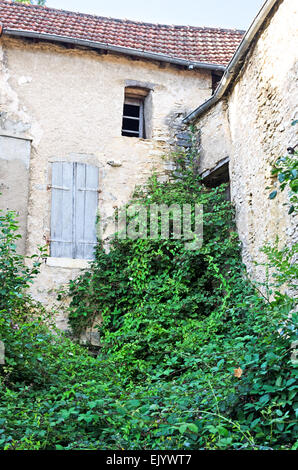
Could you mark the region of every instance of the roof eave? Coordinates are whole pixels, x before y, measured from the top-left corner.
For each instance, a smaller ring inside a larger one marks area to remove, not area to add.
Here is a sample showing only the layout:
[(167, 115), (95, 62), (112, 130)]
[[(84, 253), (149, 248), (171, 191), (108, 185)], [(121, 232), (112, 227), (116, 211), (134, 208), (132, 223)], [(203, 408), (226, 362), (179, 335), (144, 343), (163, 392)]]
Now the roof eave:
[(121, 46), (115, 46), (99, 42), (82, 39), (77, 39), (65, 36), (56, 35), (45, 33), (39, 33), (31, 31), (7, 28), (3, 27), (3, 34), (10, 36), (44, 40), (52, 42), (73, 44), (74, 46), (78, 46), (101, 50), (143, 58), (144, 59), (170, 63), (171, 64), (183, 66), (191, 70), (196, 69), (204, 69), (214, 71), (223, 71), (227, 68), (223, 65), (192, 61), (172, 57), (157, 53), (141, 51), (137, 49), (123, 47)]
[(189, 124), (193, 123), (213, 106), (220, 101), (220, 100), (227, 92), (243, 65), (248, 52), (256, 36), (262, 27), (275, 6), (280, 0), (267, 0), (261, 9), (243, 38), (241, 42), (227, 67), (226, 67), (225, 72), (213, 96), (197, 108), (183, 119), (184, 124)]

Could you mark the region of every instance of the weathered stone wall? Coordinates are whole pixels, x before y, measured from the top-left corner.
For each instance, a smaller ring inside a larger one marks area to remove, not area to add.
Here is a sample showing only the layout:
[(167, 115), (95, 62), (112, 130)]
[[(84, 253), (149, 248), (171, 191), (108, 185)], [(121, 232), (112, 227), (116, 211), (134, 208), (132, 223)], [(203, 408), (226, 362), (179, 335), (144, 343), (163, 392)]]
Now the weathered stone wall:
[(297, 126), (291, 126), (292, 120), (298, 118), (298, 75), (297, 4), (296, 0), (284, 0), (278, 4), (273, 16), (269, 18), (260, 35), (251, 49), (240, 74), (227, 97), (216, 105), (197, 122), (201, 135), (202, 157), (200, 165), (202, 170), (213, 168), (225, 155), (230, 157), (231, 196), (236, 208), (237, 226), (243, 246), (243, 258), (252, 275), (261, 279), (261, 271), (254, 267), (253, 260), (261, 260), (260, 248), (267, 242), (273, 242), (277, 234), (282, 242), (286, 240), (294, 240), (296, 222), (294, 217), (287, 216), (287, 210), (283, 204), (288, 196), (282, 192), (273, 202), (268, 199), (269, 192), (267, 187), (277, 183), (271, 177), (271, 163), (278, 157), (285, 154), (288, 146), (298, 143)]
[[(50, 163), (58, 160), (96, 164), (100, 170), (99, 213), (106, 229), (104, 236), (108, 236), (112, 230), (108, 222), (114, 211), (114, 206), (120, 206), (128, 201), (135, 186), (145, 182), (154, 167), (162, 173), (164, 166), (163, 155), (169, 151), (169, 142), (174, 136), (169, 124), (193, 109), (193, 104), (205, 101), (211, 94), (211, 72), (185, 70), (178, 67), (141, 60), (133, 60), (123, 56), (100, 54), (92, 51), (67, 48), (55, 45), (8, 38), (3, 36), (0, 45), (0, 94), (1, 112), (0, 133), (31, 139), (30, 185), (27, 232), (27, 254), (35, 253), (38, 245), (43, 245), (50, 236), (50, 219), (51, 191), (47, 188), (50, 183)], [(152, 121), (150, 126), (151, 138), (147, 139), (121, 137), (122, 116), (125, 86), (134, 82), (150, 84)], [(43, 267), (34, 289), (34, 296), (47, 304), (55, 297), (50, 291), (78, 274), (79, 268), (87, 266), (84, 260), (50, 259)], [(116, 162), (117, 166), (108, 165), (112, 161)]]
[(197, 126), (199, 129), (200, 155), (199, 163), (200, 167), (200, 172), (213, 169), (220, 161), (230, 156), (231, 154), (231, 141), (230, 130), (228, 120), (228, 114), (227, 103), (223, 100), (216, 104), (210, 111), (203, 115)]
[(0, 209), (6, 211), (7, 209), (17, 211), (20, 232), (24, 235), (22, 239), (18, 240), (18, 246), (19, 252), (25, 254), (26, 249), (25, 245), (27, 229), (27, 218), (29, 190), (29, 176), (30, 154), (30, 141), (25, 139), (13, 138), (9, 136), (1, 135), (0, 140)]

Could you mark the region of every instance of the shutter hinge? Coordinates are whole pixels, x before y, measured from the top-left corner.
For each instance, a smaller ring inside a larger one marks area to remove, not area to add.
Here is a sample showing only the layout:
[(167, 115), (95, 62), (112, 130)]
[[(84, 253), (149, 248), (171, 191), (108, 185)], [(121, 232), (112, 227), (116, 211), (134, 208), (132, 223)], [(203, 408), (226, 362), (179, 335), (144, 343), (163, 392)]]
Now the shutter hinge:
[(95, 188), (78, 188), (78, 191), (87, 191), (94, 192), (98, 192), (99, 190)]
[(47, 190), (55, 189), (69, 191), (70, 189), (71, 188), (61, 186), (49, 185), (47, 186)]

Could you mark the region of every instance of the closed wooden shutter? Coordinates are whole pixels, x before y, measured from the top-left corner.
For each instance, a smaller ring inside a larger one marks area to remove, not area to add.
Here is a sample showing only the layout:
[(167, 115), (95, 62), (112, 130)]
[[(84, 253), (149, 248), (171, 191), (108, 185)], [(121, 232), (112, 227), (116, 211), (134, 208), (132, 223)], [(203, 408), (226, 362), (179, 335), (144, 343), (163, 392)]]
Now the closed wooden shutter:
[(51, 257), (62, 257), (78, 259), (93, 259), (97, 239), (96, 234), (96, 221), (98, 201), (98, 168), (94, 166), (79, 163), (55, 162), (52, 167), (52, 202), (51, 225)]
[(73, 164), (65, 162), (55, 162), (52, 166), (52, 201), (51, 224), (51, 257), (63, 257), (72, 258), (74, 250), (73, 231), (73, 185), (74, 179)]
[(98, 201), (98, 168), (93, 166), (77, 163), (76, 168), (75, 199), (75, 248), (76, 250), (75, 257), (82, 259), (93, 259), (94, 255), (94, 249), (96, 245), (97, 238), (96, 233), (96, 221)]

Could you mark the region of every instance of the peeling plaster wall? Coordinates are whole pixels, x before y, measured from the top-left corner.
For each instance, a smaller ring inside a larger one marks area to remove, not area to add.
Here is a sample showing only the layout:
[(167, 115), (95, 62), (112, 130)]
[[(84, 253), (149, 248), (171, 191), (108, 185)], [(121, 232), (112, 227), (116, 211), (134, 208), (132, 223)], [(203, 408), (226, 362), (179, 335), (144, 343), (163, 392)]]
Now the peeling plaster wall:
[(210, 111), (205, 114), (197, 125), (200, 131), (199, 136), (200, 148), (199, 146), (200, 156), (199, 162), (200, 168), (200, 172), (213, 169), (220, 161), (231, 155), (231, 138), (228, 120), (228, 114), (227, 103), (223, 100), (216, 104)]
[(283, 204), (287, 199), (287, 194), (279, 194), (278, 199), (270, 202), (267, 188), (275, 182), (271, 177), (271, 164), (278, 157), (285, 154), (287, 147), (298, 142), (297, 126), (291, 126), (292, 120), (298, 117), (298, 39), (297, 35), (298, 7), (296, 0), (284, 0), (278, 7), (272, 18), (268, 23), (247, 60), (244, 70), (229, 99), (229, 116), (233, 154), (230, 167), (232, 185), (231, 186), (232, 197), (237, 207), (237, 219), (240, 236), (244, 244), (244, 260), (253, 270), (252, 261), (259, 257), (259, 251), (266, 241), (274, 241), (277, 234), (282, 241), (294, 240), (297, 221), (292, 217), (287, 217), (286, 210)]
[(17, 241), (18, 249), (20, 253), (25, 254), (26, 248), (25, 244), (26, 240), (27, 226), (28, 201), (29, 189), (29, 175), (30, 153), (30, 141), (23, 139), (0, 136), (0, 209), (6, 211), (7, 209), (17, 211), (20, 231), (24, 235), (23, 238)]
[[(120, 206), (128, 201), (136, 185), (144, 183), (155, 167), (160, 173), (164, 171), (165, 163), (161, 157), (169, 151), (169, 140), (173, 137), (168, 123), (192, 110), (193, 102), (201, 103), (211, 95), (211, 75), (209, 71), (190, 71), (169, 65), (140, 60), (133, 60), (123, 56), (100, 54), (92, 51), (67, 48), (61, 46), (4, 37), (0, 40), (0, 133), (32, 138), (27, 234), (27, 254), (35, 253), (38, 245), (43, 245), (50, 236), (50, 213), (51, 195), (47, 188), (50, 183), (50, 163), (59, 160), (96, 164), (100, 170), (99, 212), (105, 228), (104, 236), (108, 237), (113, 232), (109, 220), (114, 211), (114, 206)], [(152, 138), (145, 140), (121, 136), (122, 116), (125, 84), (131, 80), (151, 84), (152, 127)], [(78, 274), (80, 267), (84, 268), (87, 262), (75, 260), (50, 260), (43, 267), (33, 291), (35, 297), (47, 304), (53, 303), (54, 295), (52, 291)], [(115, 161), (118, 166), (109, 166), (108, 161)]]
[(230, 175), (232, 200), (236, 208), (237, 226), (243, 246), (243, 258), (252, 276), (261, 280), (264, 274), (262, 269), (254, 266), (253, 261), (263, 259), (259, 249), (267, 242), (273, 242), (277, 234), (282, 242), (286, 240), (291, 242), (297, 239), (297, 218), (287, 215), (287, 211), (283, 203), (287, 201), (287, 194), (281, 192), (273, 202), (268, 199), (269, 192), (267, 187), (277, 183), (271, 177), (271, 164), (278, 157), (285, 154), (288, 146), (298, 143), (298, 126), (291, 126), (292, 119), (298, 119), (298, 47), (297, 28), (298, 20), (296, 0), (285, 0), (280, 2), (273, 15), (268, 20), (256, 42), (251, 49), (237, 81), (226, 99), (219, 102), (196, 123), (201, 133), (201, 149), (202, 157), (200, 164), (202, 170), (213, 168), (225, 155), (230, 157)]

